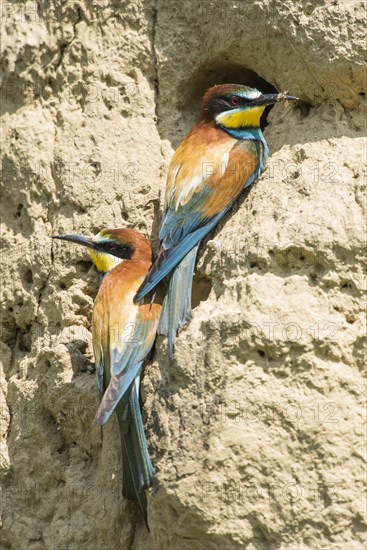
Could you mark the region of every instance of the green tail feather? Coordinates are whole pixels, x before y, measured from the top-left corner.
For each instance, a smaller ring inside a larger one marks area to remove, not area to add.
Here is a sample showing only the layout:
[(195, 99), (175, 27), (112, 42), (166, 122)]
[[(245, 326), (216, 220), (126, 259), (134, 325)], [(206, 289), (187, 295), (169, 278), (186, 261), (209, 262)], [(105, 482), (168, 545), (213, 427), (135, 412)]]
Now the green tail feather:
[(159, 323), (158, 332), (167, 336), (168, 339), (170, 358), (173, 359), (174, 353), (174, 344), (176, 335), (179, 328), (187, 324), (192, 318), (191, 300), (193, 276), (197, 253), (199, 244), (190, 251), (178, 265), (173, 272), (170, 279), (167, 293), (163, 305)]
[(117, 408), (117, 413), (120, 427), (121, 447), (122, 452), (123, 482), (122, 495), (128, 499), (138, 502), (143, 514), (146, 524), (147, 522), (147, 505), (145, 489), (152, 485), (154, 477), (154, 471), (148, 451), (140, 409), (139, 400), (139, 394), (140, 376), (137, 376), (128, 393), (128, 400), (125, 398), (120, 402)]

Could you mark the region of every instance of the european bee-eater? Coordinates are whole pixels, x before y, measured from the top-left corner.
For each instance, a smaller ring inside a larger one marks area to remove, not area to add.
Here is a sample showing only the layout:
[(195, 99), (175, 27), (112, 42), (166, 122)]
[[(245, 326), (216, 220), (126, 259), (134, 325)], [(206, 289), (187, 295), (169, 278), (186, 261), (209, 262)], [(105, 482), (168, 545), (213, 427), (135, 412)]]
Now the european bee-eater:
[(268, 154), (268, 148), (260, 127), (260, 119), (266, 107), (283, 99), (293, 100), (298, 98), (284, 94), (262, 94), (259, 90), (236, 84), (225, 84), (211, 87), (203, 97), (200, 118), (185, 139), (181, 142), (172, 159), (168, 173), (165, 196), (165, 209), (159, 236), (160, 240), (159, 253), (144, 282), (140, 287), (134, 299), (138, 301), (152, 291), (163, 278), (171, 273), (166, 299), (164, 303), (158, 331), (168, 336), (170, 354), (173, 358), (175, 336), (178, 329), (192, 319), (191, 303), (192, 280), (199, 243), (225, 214), (243, 190), (254, 182), (262, 173)]
[(152, 265), (152, 249), (149, 241), (137, 232), (130, 229), (105, 229), (93, 237), (74, 235), (53, 236), (55, 238), (73, 242), (88, 247), (90, 257), (101, 275), (101, 284), (93, 307), (93, 345), (98, 385), (103, 397), (94, 421), (98, 425), (104, 425), (116, 407), (120, 429), (123, 466), (123, 494), (126, 498), (138, 501), (147, 522), (147, 507), (144, 489), (152, 485), (154, 470), (148, 452), (139, 403), (140, 378), (143, 362), (154, 344), (161, 307), (159, 303), (141, 304), (134, 303), (133, 298)]

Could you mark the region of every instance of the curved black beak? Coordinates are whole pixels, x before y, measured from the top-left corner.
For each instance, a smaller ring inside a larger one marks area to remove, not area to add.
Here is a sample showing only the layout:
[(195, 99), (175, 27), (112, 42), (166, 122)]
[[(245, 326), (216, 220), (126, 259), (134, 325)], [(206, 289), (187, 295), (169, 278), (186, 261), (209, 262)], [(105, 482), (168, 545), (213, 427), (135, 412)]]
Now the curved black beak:
[(54, 235), (50, 238), (68, 241), (82, 245), (88, 247), (88, 248), (97, 249), (97, 248), (96, 244), (92, 242), (92, 238), (80, 235), (75, 235), (73, 234), (69, 235)]
[(282, 100), (288, 101), (293, 100), (298, 100), (299, 98), (294, 96), (286, 95), (286, 93), (280, 93), (276, 94), (263, 94), (257, 98), (251, 101), (251, 106), (264, 106), (271, 105), (278, 102)]

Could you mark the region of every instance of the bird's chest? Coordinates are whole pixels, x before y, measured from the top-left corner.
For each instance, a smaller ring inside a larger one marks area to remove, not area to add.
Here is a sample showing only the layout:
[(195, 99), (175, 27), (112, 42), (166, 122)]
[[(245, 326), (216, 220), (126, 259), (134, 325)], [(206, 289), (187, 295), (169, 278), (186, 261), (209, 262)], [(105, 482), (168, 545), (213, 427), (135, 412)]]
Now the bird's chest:
[(128, 331), (132, 321), (137, 315), (138, 307), (133, 300), (135, 294), (143, 279), (140, 274), (133, 278), (125, 276), (123, 272), (119, 278), (117, 274), (112, 272), (107, 274), (102, 283), (96, 298), (93, 311), (93, 325), (92, 329), (94, 342), (105, 350), (109, 350), (112, 348), (120, 349), (123, 345)]

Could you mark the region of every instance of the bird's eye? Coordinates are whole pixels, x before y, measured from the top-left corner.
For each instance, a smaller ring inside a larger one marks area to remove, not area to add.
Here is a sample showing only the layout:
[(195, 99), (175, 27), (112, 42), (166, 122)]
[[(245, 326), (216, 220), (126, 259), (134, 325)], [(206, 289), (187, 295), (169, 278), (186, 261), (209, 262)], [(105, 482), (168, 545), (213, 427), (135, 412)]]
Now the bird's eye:
[(234, 97), (230, 98), (230, 105), (233, 106), (237, 106), (239, 103), (239, 99), (237, 97)]
[(108, 247), (108, 250), (112, 252), (116, 250), (117, 249), (117, 245), (113, 243), (109, 243), (107, 249)]

